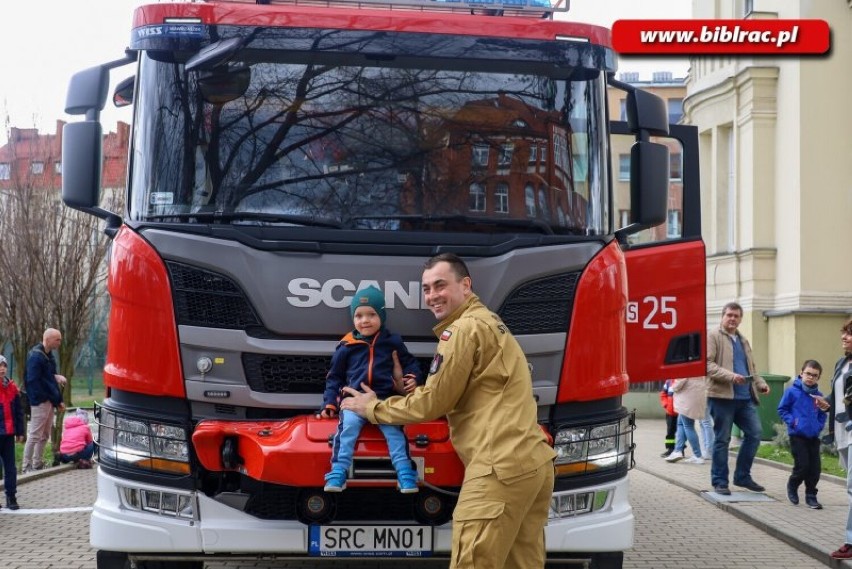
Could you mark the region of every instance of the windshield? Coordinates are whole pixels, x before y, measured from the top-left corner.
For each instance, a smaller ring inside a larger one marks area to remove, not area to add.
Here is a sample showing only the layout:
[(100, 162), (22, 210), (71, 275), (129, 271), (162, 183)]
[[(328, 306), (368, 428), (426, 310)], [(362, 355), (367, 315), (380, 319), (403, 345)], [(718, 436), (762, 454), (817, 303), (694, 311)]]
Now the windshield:
[(573, 235), (601, 235), (609, 230), (603, 73), (574, 73), (564, 66), (495, 64), (491, 62), (369, 56), (320, 52), (313, 43), (311, 52), (244, 49), (212, 69), (185, 70), (183, 65), (142, 54), (137, 82), (137, 102), (132, 156), (130, 218), (139, 221), (317, 226), (355, 230), (543, 233)]

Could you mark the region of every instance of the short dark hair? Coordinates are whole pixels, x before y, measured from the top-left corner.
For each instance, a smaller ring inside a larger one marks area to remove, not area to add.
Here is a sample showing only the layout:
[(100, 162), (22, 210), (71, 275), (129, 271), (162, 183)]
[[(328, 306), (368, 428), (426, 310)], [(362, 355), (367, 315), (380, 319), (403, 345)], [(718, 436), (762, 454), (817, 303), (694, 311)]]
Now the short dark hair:
[(466, 264), (459, 256), (454, 253), (448, 252), (444, 252), (433, 256), (426, 261), (423, 267), (424, 271), (432, 268), (440, 262), (446, 262), (450, 265), (451, 269), (458, 278), (460, 280), (466, 277), (470, 277), (470, 273)]
[(818, 361), (811, 359), (805, 361), (802, 365), (801, 371), (804, 371), (808, 367), (819, 370), (821, 376), (823, 369), (821, 365)]
[(839, 331), (844, 332), (847, 334), (852, 335), (852, 319), (848, 320)]
[(722, 312), (723, 316), (728, 310), (735, 310), (739, 312), (742, 317), (744, 313), (742, 306), (738, 303), (733, 301), (727, 303), (723, 308)]

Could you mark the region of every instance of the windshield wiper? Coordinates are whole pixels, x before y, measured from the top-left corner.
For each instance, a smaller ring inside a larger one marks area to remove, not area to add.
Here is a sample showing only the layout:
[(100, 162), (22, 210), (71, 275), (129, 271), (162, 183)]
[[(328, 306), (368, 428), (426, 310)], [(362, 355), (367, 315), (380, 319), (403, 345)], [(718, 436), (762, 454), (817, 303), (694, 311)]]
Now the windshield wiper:
[(159, 221), (170, 220), (187, 221), (194, 220), (198, 222), (224, 223), (228, 224), (245, 221), (268, 223), (284, 223), (297, 225), (335, 228), (339, 229), (343, 227), (339, 221), (295, 214), (255, 212), (186, 212), (146, 216), (146, 221)]
[(456, 222), (479, 225), (490, 225), (503, 227), (534, 228), (545, 234), (551, 235), (555, 234), (552, 227), (545, 222), (537, 219), (522, 219), (469, 216), (459, 214), (441, 215), (398, 214), (400, 215), (372, 216), (360, 216), (349, 219), (359, 221), (394, 220), (425, 223), (434, 222)]

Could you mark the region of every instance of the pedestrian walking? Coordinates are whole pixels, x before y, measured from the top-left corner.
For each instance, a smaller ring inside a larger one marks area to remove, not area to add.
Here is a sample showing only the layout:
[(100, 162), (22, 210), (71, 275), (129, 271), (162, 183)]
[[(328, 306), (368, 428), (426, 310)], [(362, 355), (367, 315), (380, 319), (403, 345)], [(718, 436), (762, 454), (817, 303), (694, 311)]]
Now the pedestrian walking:
[(787, 497), (794, 506), (799, 504), (798, 488), (804, 481), (806, 505), (812, 509), (823, 509), (817, 498), (817, 485), (821, 476), (820, 435), (826, 423), (829, 404), (823, 397), (818, 387), (818, 382), (822, 372), (822, 366), (815, 360), (806, 360), (803, 365), (800, 373), (784, 393), (778, 406), (778, 414), (787, 427), (794, 464), (792, 472), (787, 483)]

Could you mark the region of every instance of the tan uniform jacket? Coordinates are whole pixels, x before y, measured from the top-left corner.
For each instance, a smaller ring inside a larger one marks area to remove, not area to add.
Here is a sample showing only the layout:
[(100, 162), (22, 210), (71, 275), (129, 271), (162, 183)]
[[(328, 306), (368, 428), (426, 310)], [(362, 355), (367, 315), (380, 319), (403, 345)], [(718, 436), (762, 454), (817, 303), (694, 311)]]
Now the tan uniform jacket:
[[(720, 328), (710, 332), (707, 337), (707, 369), (708, 389), (707, 396), (723, 399), (734, 399), (734, 394), (733, 380), (734, 376), (733, 367), (733, 348), (731, 335)], [(766, 383), (761, 376), (757, 375), (750, 344), (744, 336), (737, 331), (737, 335), (742, 342), (748, 365), (749, 373), (754, 379), (750, 384), (751, 398), (755, 404), (759, 404), (757, 389), (767, 387)]]
[(439, 340), (426, 384), (405, 397), (392, 397), (382, 401), (373, 401), (367, 409), (367, 418), (371, 423), (394, 424), (411, 424), (447, 416), (452, 442), (466, 469), (464, 481), (493, 473), (501, 480), (530, 472), (556, 456), (537, 422), (537, 407), (533, 397), (531, 377), (526, 359), (519, 345), (502, 321), (483, 304), (474, 293), (465, 303), (433, 329)]

